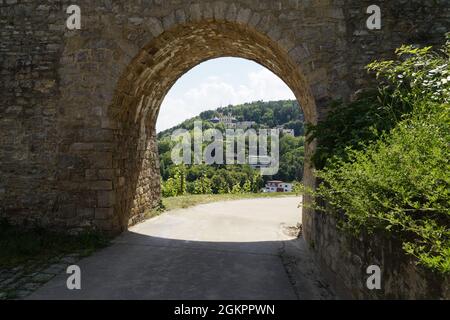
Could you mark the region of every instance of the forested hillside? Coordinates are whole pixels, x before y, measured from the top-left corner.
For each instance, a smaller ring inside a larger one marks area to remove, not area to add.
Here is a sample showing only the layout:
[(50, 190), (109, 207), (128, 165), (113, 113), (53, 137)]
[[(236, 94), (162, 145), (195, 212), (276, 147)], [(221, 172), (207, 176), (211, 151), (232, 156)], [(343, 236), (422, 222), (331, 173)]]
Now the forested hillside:
[[(225, 193), (258, 192), (264, 185), (264, 181), (270, 179), (279, 179), (285, 181), (300, 181), (303, 174), (304, 140), (304, 117), (298, 102), (290, 100), (264, 102), (260, 101), (233, 106), (229, 106), (202, 112), (199, 116), (189, 119), (174, 127), (158, 133), (158, 145), (163, 191), (163, 196), (172, 196), (187, 193), (201, 194), (208, 193)], [(278, 127), (286, 129), (293, 129), (295, 136), (281, 133), (280, 138), (280, 165), (278, 173), (273, 176), (260, 176), (258, 169), (254, 169), (247, 165), (174, 165), (171, 158), (172, 149), (176, 143), (170, 138), (173, 131), (180, 128), (192, 131), (195, 121), (201, 120), (203, 129), (216, 128), (224, 132), (226, 128), (223, 123), (215, 123), (210, 120), (223, 115), (232, 116), (237, 122), (248, 121), (254, 121), (252, 128), (256, 130), (264, 128), (268, 129)]]
[(157, 135), (159, 139), (170, 135), (174, 130), (182, 128), (189, 130), (193, 129), (194, 121), (203, 120), (203, 128), (215, 127), (224, 129), (220, 125), (214, 126), (209, 120), (222, 114), (226, 115), (230, 114), (231, 116), (235, 117), (237, 121), (256, 121), (255, 129), (262, 128), (271, 128), (282, 125), (287, 129), (294, 129), (296, 137), (304, 135), (304, 118), (303, 113), (297, 101), (293, 100), (282, 100), (280, 101), (271, 101), (267, 102), (259, 101), (232, 106), (222, 107), (215, 110), (210, 110), (202, 112), (197, 116), (186, 120), (180, 124), (169, 129), (162, 131)]

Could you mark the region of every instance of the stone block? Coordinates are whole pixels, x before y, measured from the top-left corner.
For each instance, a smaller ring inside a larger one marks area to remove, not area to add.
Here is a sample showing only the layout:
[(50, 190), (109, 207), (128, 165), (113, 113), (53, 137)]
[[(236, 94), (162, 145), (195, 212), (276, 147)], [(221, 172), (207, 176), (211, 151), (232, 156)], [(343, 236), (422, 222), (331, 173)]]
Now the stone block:
[(225, 16), (227, 21), (236, 21), (238, 9), (236, 5), (233, 3), (231, 3), (228, 7), (226, 14), (226, 16)]
[(96, 225), (98, 223), (98, 220), (105, 220), (108, 219), (113, 216), (114, 210), (113, 208), (96, 208), (95, 211), (95, 218), (97, 221), (95, 221)]
[(214, 19), (218, 21), (222, 21), (225, 20), (225, 15), (227, 6), (225, 2), (223, 1), (217, 1), (219, 2), (215, 2), (213, 6), (213, 11)]
[(92, 166), (93, 168), (106, 169), (111, 169), (112, 167), (112, 152), (93, 152), (88, 156), (89, 158), (89, 162)]
[(99, 180), (97, 181), (93, 181), (87, 182), (87, 185), (90, 190), (112, 190), (112, 183), (111, 181)]
[(98, 207), (103, 207), (107, 208), (112, 207), (115, 203), (115, 192), (113, 191), (99, 191), (97, 192), (98, 202)]
[(77, 208), (77, 216), (81, 218), (93, 218), (94, 216), (94, 208)]
[(155, 37), (156, 37), (163, 33), (164, 31), (161, 21), (156, 18), (152, 17), (151, 17), (147, 19), (145, 23), (149, 30), (151, 34)]
[(200, 21), (202, 17), (202, 13), (201, 11), (200, 4), (198, 3), (194, 3), (190, 5), (189, 10), (189, 20), (193, 22), (198, 21)]
[(243, 23), (241, 24), (246, 24), (249, 22), (251, 15), (252, 14), (250, 9), (244, 8), (240, 8), (237, 14), (236, 18), (236, 22)]
[(98, 171), (98, 175), (97, 175), (100, 180), (112, 180), (114, 176), (114, 170), (112, 169), (99, 169)]
[(176, 13), (172, 12), (170, 14), (166, 16), (162, 19), (162, 23), (164, 30), (167, 30), (171, 28), (175, 25), (176, 20), (175, 19), (175, 14)]
[(87, 151), (95, 149), (93, 143), (73, 143), (70, 147), (70, 149), (69, 150), (74, 152), (83, 151)]
[(184, 10), (183, 9), (179, 9), (175, 11), (175, 19), (177, 24), (182, 24), (186, 22), (186, 14)]

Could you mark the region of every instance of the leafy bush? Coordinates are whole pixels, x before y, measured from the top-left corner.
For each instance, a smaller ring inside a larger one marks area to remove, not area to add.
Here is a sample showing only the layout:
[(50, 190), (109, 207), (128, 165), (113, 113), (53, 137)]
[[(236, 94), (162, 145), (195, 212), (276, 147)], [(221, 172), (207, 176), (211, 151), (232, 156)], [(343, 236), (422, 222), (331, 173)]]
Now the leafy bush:
[(318, 172), (318, 177), (324, 180), (317, 190), (317, 194), (328, 203), (327, 209), (337, 213), (345, 212), (344, 228), (357, 235), (360, 231), (373, 232), (384, 230), (402, 240), (406, 251), (418, 257), (423, 264), (441, 271), (450, 271), (450, 147), (450, 107), (442, 106), (445, 111), (423, 116), (418, 116), (400, 123), (391, 133), (362, 151), (348, 150), (349, 162), (338, 158), (324, 170)]
[(186, 168), (181, 165), (174, 167), (174, 171), (173, 175), (166, 181), (161, 183), (161, 191), (163, 196), (166, 197), (177, 196), (185, 194), (187, 189), (186, 174)]
[[(368, 71), (375, 72), (379, 83), (376, 89), (367, 89), (358, 94), (356, 100), (348, 104), (337, 101), (331, 105), (327, 119), (314, 126), (310, 125), (307, 129), (308, 140), (318, 139), (320, 143), (312, 159), (316, 168), (321, 169), (325, 167), (328, 160), (334, 156), (345, 158), (347, 153), (346, 149), (350, 147), (355, 150), (363, 150), (367, 145), (380, 139), (381, 135), (388, 132), (401, 121), (410, 115), (413, 111), (426, 113), (427, 105), (416, 102), (425, 101), (440, 103), (450, 103), (450, 69), (449, 65), (450, 45), (450, 33), (447, 42), (440, 51), (433, 51), (431, 47), (417, 48), (410, 46), (403, 46), (396, 50), (397, 60), (375, 61), (367, 66)], [(425, 110), (416, 110), (423, 106)]]
[(327, 163), (334, 155), (345, 159), (347, 154), (346, 149), (350, 147), (355, 150), (362, 150), (369, 144), (377, 140), (382, 132), (389, 132), (403, 116), (412, 109), (406, 106), (394, 108), (394, 100), (387, 90), (383, 92), (375, 90), (369, 90), (359, 93), (357, 100), (352, 102), (347, 105), (340, 101), (334, 102), (330, 107), (329, 113), (326, 120), (321, 122), (314, 126), (309, 125), (307, 129), (308, 141), (310, 142), (314, 139), (318, 139), (319, 141), (316, 151), (312, 158), (315, 168), (319, 169), (323, 169)]
[[(336, 109), (331, 117), (311, 131), (323, 146), (316, 155), (316, 160), (324, 168), (316, 172), (321, 183), (316, 191), (310, 191), (315, 197), (314, 208), (336, 214), (342, 228), (353, 234), (381, 232), (402, 242), (405, 252), (416, 257), (421, 264), (442, 273), (450, 273), (450, 89), (450, 68), (449, 63), (450, 43), (448, 41), (441, 52), (433, 52), (429, 47), (421, 49), (405, 46), (397, 50), (398, 59), (394, 61), (378, 61), (369, 65), (368, 70), (376, 72), (379, 83), (378, 93), (364, 96), (341, 110)], [(343, 132), (335, 132), (340, 125), (344, 127)], [(363, 112), (350, 114), (360, 107)], [(337, 121), (333, 128), (329, 121)], [(354, 122), (347, 123), (351, 116)], [(337, 135), (329, 139), (330, 134)]]
[(203, 176), (199, 178), (193, 182), (194, 186), (194, 194), (211, 194), (212, 192), (212, 183), (210, 179), (204, 175)]
[(386, 91), (391, 92), (393, 98), (407, 104), (413, 104), (417, 101), (429, 101), (446, 103), (450, 103), (450, 68), (449, 64), (450, 48), (450, 32), (447, 36), (447, 42), (440, 51), (433, 51), (432, 47), (418, 48), (411, 46), (403, 46), (396, 50), (397, 60), (376, 61), (368, 65), (367, 69), (376, 73), (376, 75), (380, 82), (379, 86), (381, 91)]

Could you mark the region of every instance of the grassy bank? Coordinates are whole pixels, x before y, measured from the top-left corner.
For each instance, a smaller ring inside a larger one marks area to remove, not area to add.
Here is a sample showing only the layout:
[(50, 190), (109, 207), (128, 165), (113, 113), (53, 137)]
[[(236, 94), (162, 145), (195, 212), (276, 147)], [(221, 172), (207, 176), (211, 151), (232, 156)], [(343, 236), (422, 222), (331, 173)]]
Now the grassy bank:
[(72, 254), (76, 254), (80, 256), (86, 256), (98, 249), (107, 245), (108, 239), (99, 234), (93, 233), (86, 233), (78, 235), (69, 235), (50, 231), (39, 228), (25, 229), (11, 225), (4, 221), (0, 221), (0, 269), (7, 268), (12, 268), (19, 265), (23, 265), (44, 263), (56, 257)]
[(187, 195), (172, 197), (163, 198), (162, 203), (165, 211), (169, 210), (192, 207), (196, 205), (214, 202), (235, 200), (244, 199), (267, 198), (280, 197), (295, 196), (295, 193), (246, 193), (244, 194), (227, 194)]

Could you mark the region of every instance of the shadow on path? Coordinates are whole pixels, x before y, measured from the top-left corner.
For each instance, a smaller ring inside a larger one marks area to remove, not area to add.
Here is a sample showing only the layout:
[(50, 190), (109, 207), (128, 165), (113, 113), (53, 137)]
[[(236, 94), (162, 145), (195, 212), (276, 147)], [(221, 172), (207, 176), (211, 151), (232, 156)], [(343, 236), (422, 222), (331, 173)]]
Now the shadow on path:
[(131, 228), (114, 240), (112, 245), (76, 263), (81, 269), (81, 290), (68, 290), (66, 284), (68, 274), (62, 273), (33, 293), (28, 299), (237, 299), (265, 299), (269, 300), (286, 299), (329, 299), (334, 297), (319, 277), (303, 240), (286, 232), (285, 226), (291, 226), (298, 221), (297, 199), (247, 200), (209, 204), (167, 213)]

